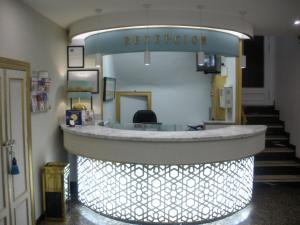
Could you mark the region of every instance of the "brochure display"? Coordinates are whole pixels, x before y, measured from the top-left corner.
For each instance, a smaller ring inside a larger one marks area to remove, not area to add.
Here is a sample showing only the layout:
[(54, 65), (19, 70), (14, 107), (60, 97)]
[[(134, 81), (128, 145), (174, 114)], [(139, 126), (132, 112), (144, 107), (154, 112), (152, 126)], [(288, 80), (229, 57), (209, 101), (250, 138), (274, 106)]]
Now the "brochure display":
[(51, 80), (47, 71), (39, 71), (37, 72), (33, 72), (31, 80), (31, 108), (32, 112), (45, 112), (51, 109), (51, 105), (49, 99), (49, 94), (50, 90)]

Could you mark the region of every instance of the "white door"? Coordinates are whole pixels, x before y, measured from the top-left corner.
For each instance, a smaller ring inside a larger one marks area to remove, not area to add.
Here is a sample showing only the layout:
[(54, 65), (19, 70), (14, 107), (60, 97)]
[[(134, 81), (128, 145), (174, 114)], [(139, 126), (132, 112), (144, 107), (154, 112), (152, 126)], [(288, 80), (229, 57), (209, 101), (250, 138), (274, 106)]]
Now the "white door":
[(4, 142), (6, 139), (5, 123), (4, 116), (5, 112), (4, 107), (4, 75), (5, 71), (2, 69), (0, 69), (0, 225), (10, 225), (10, 214), (8, 192), (8, 175), (7, 177), (8, 171), (8, 164), (7, 166), (8, 158), (7, 151), (6, 147), (3, 146)]
[[(8, 192), (5, 193), (6, 199), (5, 211), (10, 213), (10, 221), (8, 225), (32, 225), (31, 212), (30, 183), (29, 170), (28, 140), (27, 135), (27, 122), (26, 81), (26, 74), (24, 71), (10, 70), (4, 70), (4, 78), (5, 94), (1, 90), (1, 98), (5, 95), (6, 104), (4, 105), (4, 110), (1, 110), (2, 114), (5, 112), (5, 124), (2, 124), (2, 128), (5, 127), (5, 133), (6, 139), (1, 142), (9, 140), (14, 140), (14, 144), (11, 148), (1, 149), (4, 156), (1, 161), (2, 170), (4, 181), (4, 187), (8, 187)], [(17, 175), (10, 175), (9, 170), (11, 163), (12, 156), (14, 156), (17, 160), (20, 173)], [(11, 150), (14, 154), (8, 154)]]
[(147, 108), (147, 97), (145, 96), (121, 96), (120, 101), (120, 111), (121, 113), (120, 118), (120, 122), (124, 124), (133, 122), (133, 117), (136, 111), (141, 110), (146, 110)]
[(243, 105), (273, 105), (274, 103), (274, 69), (275, 61), (274, 54), (275, 56), (274, 49), (274, 38), (272, 37), (265, 36), (264, 39), (264, 87), (260, 88), (243, 88), (242, 93), (243, 95), (242, 100)]

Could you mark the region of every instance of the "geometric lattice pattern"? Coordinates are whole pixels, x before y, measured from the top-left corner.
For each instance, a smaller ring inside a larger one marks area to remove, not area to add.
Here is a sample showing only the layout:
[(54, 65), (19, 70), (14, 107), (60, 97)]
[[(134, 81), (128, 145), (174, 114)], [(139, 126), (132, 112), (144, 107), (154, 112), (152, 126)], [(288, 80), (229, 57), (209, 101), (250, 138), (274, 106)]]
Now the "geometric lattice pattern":
[(109, 162), (82, 157), (78, 155), (78, 200), (88, 207), (102, 214), (113, 218), (119, 220), (136, 223), (155, 223), (159, 224), (170, 223), (191, 223), (211, 221), (231, 214), (245, 207), (251, 200), (252, 194), (254, 157), (250, 157), (243, 159), (224, 162), (199, 164), (200, 165), (147, 165)]
[(64, 201), (66, 201), (71, 200), (70, 189), (70, 164), (67, 164), (64, 169), (64, 182), (63, 180), (64, 184)]

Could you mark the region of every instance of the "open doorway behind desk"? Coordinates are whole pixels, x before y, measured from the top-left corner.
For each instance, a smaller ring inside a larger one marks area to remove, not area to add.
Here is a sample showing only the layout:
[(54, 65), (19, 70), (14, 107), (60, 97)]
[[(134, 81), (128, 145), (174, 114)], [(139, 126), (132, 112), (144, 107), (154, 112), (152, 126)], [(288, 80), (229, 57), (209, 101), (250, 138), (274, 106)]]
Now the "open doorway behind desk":
[(152, 93), (150, 92), (143, 92), (127, 91), (125, 92), (117, 92), (116, 95), (116, 118), (117, 122), (122, 123), (132, 123), (132, 120), (135, 112), (139, 110), (145, 110), (143, 109), (151, 110), (152, 108)]

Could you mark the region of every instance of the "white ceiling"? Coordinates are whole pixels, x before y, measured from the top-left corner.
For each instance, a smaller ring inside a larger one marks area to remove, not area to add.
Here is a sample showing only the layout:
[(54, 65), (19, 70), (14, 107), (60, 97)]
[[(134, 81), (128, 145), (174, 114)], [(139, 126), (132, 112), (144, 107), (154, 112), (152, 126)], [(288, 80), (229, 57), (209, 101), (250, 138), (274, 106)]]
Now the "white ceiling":
[(245, 20), (253, 25), (255, 34), (276, 35), (281, 35), (300, 34), (300, 26), (297, 27), (293, 26), (293, 22), (296, 18), (300, 18), (300, 0), (22, 0), (40, 13), (64, 28), (68, 28), (73, 23), (84, 18), (95, 15), (95, 9), (99, 8), (103, 9), (102, 14), (107, 14), (123, 12), (127, 12), (143, 10), (143, 3), (149, 3), (152, 5), (150, 10), (155, 9), (166, 10), (172, 13), (172, 10), (198, 10), (196, 5), (203, 5), (204, 7), (203, 11), (208, 12), (220, 12), (235, 16), (239, 15), (239, 11), (246, 11)]

